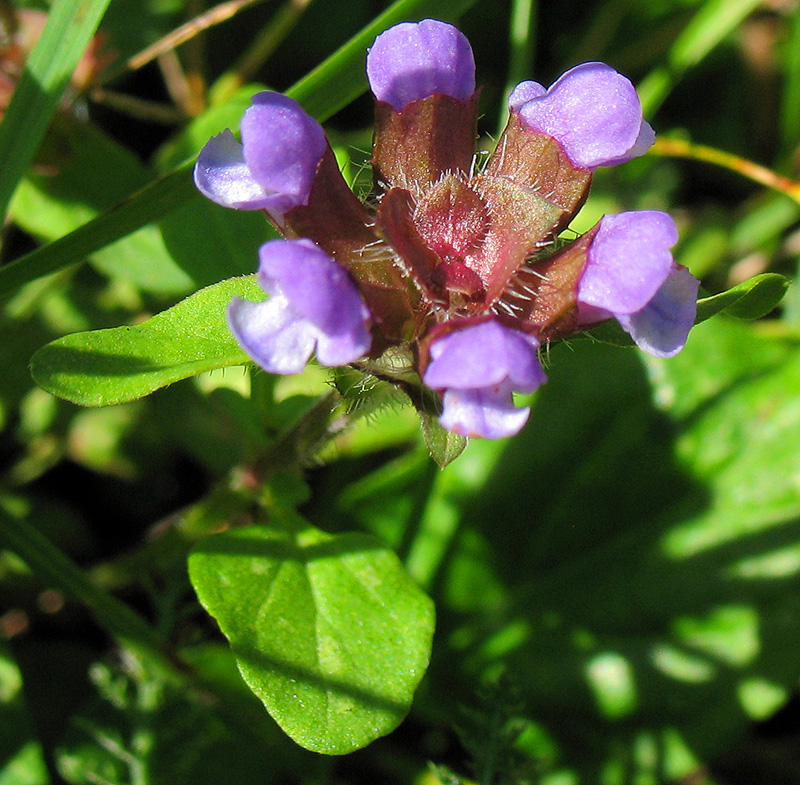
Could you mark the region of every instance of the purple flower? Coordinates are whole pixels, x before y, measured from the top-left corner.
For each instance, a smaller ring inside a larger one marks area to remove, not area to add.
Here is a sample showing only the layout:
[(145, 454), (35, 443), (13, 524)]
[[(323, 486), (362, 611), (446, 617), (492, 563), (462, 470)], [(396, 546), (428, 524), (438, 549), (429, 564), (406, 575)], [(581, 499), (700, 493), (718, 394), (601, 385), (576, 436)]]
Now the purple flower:
[(461, 435), (488, 438), (501, 438), (518, 433), (529, 417), (529, 408), (515, 408), (512, 392), (530, 393), (547, 380), (537, 358), (538, 341), (533, 336), (506, 327), (493, 319), (448, 334), (433, 341), (430, 348), (431, 361), (422, 379), (429, 388), (443, 391), (443, 412), (440, 419), (442, 426)]
[(578, 287), (579, 321), (585, 325), (614, 316), (640, 348), (656, 356), (665, 357), (676, 355), (683, 347), (696, 315), (696, 299), (699, 283), (686, 268), (676, 265), (670, 251), (679, 237), (672, 217), (660, 211), (635, 211), (604, 216), (588, 249), (586, 265)]
[(651, 301), (641, 311), (628, 315), (617, 315), (617, 320), (641, 349), (657, 357), (671, 357), (681, 351), (687, 339), (688, 333), (695, 321), (697, 308), (696, 304), (699, 282), (684, 266), (675, 265), (667, 278)]
[(364, 356), (370, 349), (371, 337), (368, 327), (370, 315), (355, 286), (341, 267), (310, 240), (274, 240), (266, 243), (260, 248), (259, 284), (271, 296), (267, 301), (256, 303), (235, 299), (228, 309), (229, 326), (240, 345), (255, 362), (269, 373), (288, 374), (301, 372), (314, 350), (319, 363), (332, 367), (350, 363)]
[(509, 106), (518, 112), (528, 126), (557, 140), (576, 167), (589, 169), (621, 163), (644, 153), (654, 143), (655, 135), (649, 124), (643, 120), (640, 101), (631, 82), (608, 65), (596, 62), (580, 64), (566, 72), (548, 89), (535, 82), (522, 82), (512, 93), (509, 99)]
[(370, 86), (377, 100), (389, 104), (399, 113), (408, 103), (436, 94), (444, 94), (466, 103), (475, 91), (475, 64), (469, 40), (456, 28), (438, 20), (426, 19), (418, 23), (403, 23), (393, 26), (377, 37), (368, 53), (366, 68)]
[(206, 197), (223, 206), (248, 210), (265, 209), (277, 223), (282, 225), (285, 213), (298, 206), (307, 204), (316, 172), (327, 146), (323, 128), (302, 109), (297, 102), (279, 93), (261, 92), (252, 97), (252, 104), (246, 111), (241, 124), (242, 144), (238, 143), (228, 129), (212, 138), (201, 151), (194, 170), (195, 184)]
[(198, 158), (194, 182), (207, 197), (227, 207), (265, 210), (284, 238), (264, 244), (260, 251), (259, 282), (270, 298), (259, 304), (236, 299), (228, 309), (229, 325), (240, 345), (266, 371), (283, 374), (300, 372), (313, 354), (323, 366), (346, 365), (370, 354), (376, 376), (405, 386), (409, 377), (388, 360), (390, 347), (408, 357), (425, 385), (442, 396), (441, 426), (464, 436), (502, 438), (519, 432), (531, 411), (514, 406), (514, 393), (531, 393), (547, 380), (536, 355), (541, 342), (563, 339), (614, 317), (640, 348), (657, 356), (668, 357), (681, 350), (696, 316), (697, 279), (675, 263), (670, 250), (677, 240), (676, 224), (664, 212), (642, 211), (604, 217), (593, 230), (570, 242), (555, 242), (586, 199), (594, 168), (623, 162), (646, 152), (655, 139), (631, 82), (606, 64), (586, 63), (567, 71), (549, 89), (534, 81), (520, 83), (509, 98), (511, 117), (496, 150), (480, 173), (473, 173), (478, 111), (474, 58), (468, 41), (453, 25), (427, 19), (393, 26), (377, 37), (366, 57), (367, 78), (376, 99), (372, 163), (374, 192), (363, 202), (348, 188), (320, 125), (293, 100), (270, 91), (257, 94), (242, 120), (240, 145), (229, 130), (211, 139)]

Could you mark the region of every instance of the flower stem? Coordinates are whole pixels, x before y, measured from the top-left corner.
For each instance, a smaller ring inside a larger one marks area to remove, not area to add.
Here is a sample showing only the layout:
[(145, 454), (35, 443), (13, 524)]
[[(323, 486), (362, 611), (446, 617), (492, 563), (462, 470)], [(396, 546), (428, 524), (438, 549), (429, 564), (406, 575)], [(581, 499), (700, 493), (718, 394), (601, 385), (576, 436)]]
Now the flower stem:
[(742, 157), (715, 148), (678, 139), (661, 137), (657, 139), (650, 151), (659, 155), (692, 159), (718, 165), (736, 172), (758, 183), (783, 193), (800, 205), (800, 183)]

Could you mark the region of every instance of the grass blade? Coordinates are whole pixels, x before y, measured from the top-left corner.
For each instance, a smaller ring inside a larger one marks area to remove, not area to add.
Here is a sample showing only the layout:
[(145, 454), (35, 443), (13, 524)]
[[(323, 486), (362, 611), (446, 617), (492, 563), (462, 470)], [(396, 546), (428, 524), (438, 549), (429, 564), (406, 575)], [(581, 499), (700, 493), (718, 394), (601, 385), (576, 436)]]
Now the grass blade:
[(0, 217), (6, 214), (9, 202), (18, 182), (28, 169), (73, 72), (96, 30), (110, 0), (55, 0), (41, 36), (30, 56), (0, 127), (0, 170), (4, 174), (0, 180)]
[(781, 111), (781, 137), (783, 148), (783, 152), (788, 158), (800, 139), (800, 13), (795, 13), (791, 19), (784, 52), (784, 84)]
[[(0, 300), (9, 297), (21, 286), (41, 276), (55, 272), (82, 261), (85, 257), (185, 204), (190, 199), (198, 197), (191, 182), (191, 163), (187, 163), (165, 177), (152, 183), (115, 207), (66, 236), (28, 254), (0, 269)], [(400, 20), (430, 15), (453, 20), (476, 0), (399, 0), (324, 62), (286, 92), (301, 103), (318, 120), (323, 121), (360, 95), (367, 87), (363, 65), (366, 49), (380, 31)]]
[(498, 123), (497, 130), (498, 138), (508, 121), (507, 99), (516, 85), (529, 78), (534, 69), (537, 16), (537, 5), (536, 0), (513, 0), (512, 4), (509, 31), (509, 64), (504, 94), (505, 98)]
[(685, 73), (700, 62), (760, 4), (760, 0), (708, 0), (698, 11), (671, 46), (667, 65), (656, 69), (647, 76), (637, 87), (646, 116), (652, 116)]

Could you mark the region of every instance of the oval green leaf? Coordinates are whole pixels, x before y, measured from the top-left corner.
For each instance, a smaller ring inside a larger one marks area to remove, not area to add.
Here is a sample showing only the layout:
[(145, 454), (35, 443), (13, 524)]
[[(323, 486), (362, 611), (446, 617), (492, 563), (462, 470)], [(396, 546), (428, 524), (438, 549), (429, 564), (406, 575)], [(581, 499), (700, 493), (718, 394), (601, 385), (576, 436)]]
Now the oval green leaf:
[(207, 371), (248, 362), (226, 325), (226, 307), (235, 296), (256, 301), (266, 298), (252, 276), (226, 280), (201, 290), (169, 309), (138, 325), (70, 334), (48, 344), (38, 351), (31, 360), (31, 372), (36, 383), (54, 395), (83, 406), (103, 406), (132, 401), (179, 380)]
[(731, 316), (742, 319), (757, 319), (769, 313), (782, 299), (789, 285), (788, 279), (776, 273), (765, 273), (747, 280), (721, 293), (698, 300), (698, 312), (696, 323), (701, 322), (722, 311)]
[(189, 558), (189, 575), (202, 604), (215, 619), (230, 642), (244, 679), (284, 731), (301, 746), (322, 754), (346, 754), (364, 746), (395, 728), (406, 714), (429, 660), (434, 623), (433, 603), (409, 578), (395, 554), (370, 536), (352, 533), (332, 536), (311, 527), (292, 532), (259, 526), (217, 534), (200, 543)]

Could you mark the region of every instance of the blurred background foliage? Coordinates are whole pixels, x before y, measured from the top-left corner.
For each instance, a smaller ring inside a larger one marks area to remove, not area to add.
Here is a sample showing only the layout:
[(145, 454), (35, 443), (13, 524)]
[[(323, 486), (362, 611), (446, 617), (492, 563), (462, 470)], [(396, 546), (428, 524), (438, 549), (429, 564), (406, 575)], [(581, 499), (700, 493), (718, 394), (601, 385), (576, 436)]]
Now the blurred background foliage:
[[(329, 379), (319, 368), (279, 381), (240, 367), (207, 373), (119, 407), (83, 409), (36, 388), (27, 370), (30, 357), (48, 341), (74, 331), (138, 323), (207, 284), (251, 272), (268, 228), (260, 215), (232, 213), (185, 194), (160, 219), (45, 276), (5, 289), (0, 347), (0, 538), (24, 519), (78, 564), (97, 590), (139, 612), (155, 636), (192, 667), (191, 677), (116, 641), (65, 580), (37, 568), (9, 538), (0, 562), (0, 785), (131, 783), (351, 783), (603, 785), (797, 783), (800, 779), (800, 297), (792, 287), (780, 307), (755, 323), (718, 316), (695, 329), (683, 354), (666, 362), (581, 338), (553, 347), (545, 358), (549, 382), (534, 399), (531, 420), (517, 439), (473, 443), (443, 471), (428, 458), (413, 409), (337, 378), (338, 391), (367, 398), (323, 444), (306, 427), (319, 397), (332, 394)], [(676, 255), (714, 294), (764, 271), (795, 276), (800, 250), (800, 7), (796, 0), (547, 0), (515, 2), (465, 1), (459, 24), (474, 45), (481, 94), (480, 149), (489, 149), (502, 119), (503, 91), (525, 77), (548, 83), (577, 62), (602, 59), (634, 79), (657, 132), (686, 154), (665, 146), (623, 167), (597, 173), (589, 202), (572, 227), (581, 233), (607, 212), (651, 208), (671, 211), (682, 232)], [(185, 569), (188, 550), (202, 537), (295, 507), (325, 532), (366, 531), (395, 549), (412, 578), (434, 598), (438, 618), (431, 665), (408, 718), (394, 733), (342, 759), (308, 753), (285, 737), (241, 681), (224, 639), (194, 597)], [(66, 235), (192, 157), (212, 133), (237, 122), (259, 85), (286, 91), (386, 9), (379, 0), (264, 0), (242, 4), (230, 17), (140, 66), (137, 54), (208, 11), (202, 0), (111, 0), (81, 78), (74, 78), (13, 198), (1, 241), (5, 263)], [(371, 101), (364, 95), (336, 111), (325, 124), (347, 178), (362, 192), (369, 183)], [(24, 66), (35, 4), (2, 8), (0, 107), (5, 107)], [(740, 156), (721, 167), (690, 142)], [(748, 161), (774, 174), (771, 190), (749, 177)], [(253, 496), (268, 496), (267, 512), (254, 512)], [(415, 19), (430, 13), (417, 2)]]

